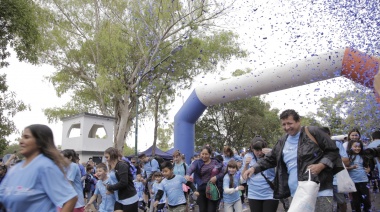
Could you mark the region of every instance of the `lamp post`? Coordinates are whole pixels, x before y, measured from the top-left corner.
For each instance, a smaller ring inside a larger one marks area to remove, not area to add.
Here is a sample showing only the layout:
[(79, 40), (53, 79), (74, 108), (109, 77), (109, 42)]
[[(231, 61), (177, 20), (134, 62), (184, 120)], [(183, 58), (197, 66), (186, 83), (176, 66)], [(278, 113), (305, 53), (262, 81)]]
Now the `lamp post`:
[(138, 151), (138, 119), (139, 101), (139, 87), (141, 79), (148, 73), (152, 71), (172, 56), (178, 52), (182, 50), (183, 46), (181, 45), (179, 45), (171, 51), (169, 55), (162, 60), (156, 65), (151, 69), (142, 75), (138, 80), (138, 82), (136, 88), (136, 111), (135, 130), (135, 154), (137, 157)]

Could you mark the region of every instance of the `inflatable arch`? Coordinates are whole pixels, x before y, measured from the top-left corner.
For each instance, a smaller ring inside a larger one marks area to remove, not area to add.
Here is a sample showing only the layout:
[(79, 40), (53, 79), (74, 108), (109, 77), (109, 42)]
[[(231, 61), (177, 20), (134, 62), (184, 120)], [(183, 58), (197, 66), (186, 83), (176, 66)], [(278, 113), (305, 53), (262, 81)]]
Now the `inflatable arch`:
[[(374, 77), (379, 71), (379, 65), (380, 59), (370, 56), (366, 54), (350, 48), (346, 48), (322, 54), (314, 55), (288, 63), (261, 70), (257, 70), (248, 74), (222, 81), (197, 87), (194, 90), (174, 117), (174, 148), (185, 154), (187, 163), (190, 163), (190, 158), (194, 153), (195, 125), (196, 121), (208, 107), (217, 104), (229, 102), (241, 99), (264, 94), (289, 88), (329, 79), (336, 77), (343, 76), (358, 83), (370, 88), (374, 88)], [(380, 103), (380, 97), (376, 100)]]

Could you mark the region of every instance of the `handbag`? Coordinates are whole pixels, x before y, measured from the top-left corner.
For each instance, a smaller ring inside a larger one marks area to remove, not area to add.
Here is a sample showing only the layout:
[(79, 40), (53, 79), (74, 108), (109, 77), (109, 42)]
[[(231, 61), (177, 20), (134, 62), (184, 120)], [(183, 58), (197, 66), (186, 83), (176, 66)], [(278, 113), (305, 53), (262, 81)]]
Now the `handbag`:
[(344, 169), (336, 174), (337, 184), (337, 189), (338, 193), (348, 193), (355, 192), (357, 191), (354, 183), (349, 175), (349, 174), (346, 168), (343, 163)]
[(311, 176), (310, 169), (306, 170), (309, 172), (309, 177), (308, 181), (300, 181), (298, 182), (298, 186), (292, 201), (289, 209), (288, 212), (314, 212), (317, 198), (319, 190), (320, 185), (317, 183), (313, 181), (311, 181)]
[(218, 189), (216, 185), (210, 181), (207, 183), (206, 190), (206, 198), (207, 198), (211, 200), (215, 201), (220, 199), (220, 194)]

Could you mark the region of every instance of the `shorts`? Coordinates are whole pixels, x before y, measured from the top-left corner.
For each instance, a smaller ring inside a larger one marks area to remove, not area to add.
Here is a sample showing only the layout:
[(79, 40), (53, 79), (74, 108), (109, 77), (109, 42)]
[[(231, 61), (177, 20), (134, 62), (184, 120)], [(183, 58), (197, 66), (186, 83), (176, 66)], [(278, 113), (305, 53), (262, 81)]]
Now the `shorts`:
[(115, 212), (117, 210), (122, 210), (124, 212), (138, 212), (138, 201), (136, 201), (136, 202), (129, 205), (124, 205), (118, 202), (115, 202), (114, 208)]
[(333, 192), (333, 196), (335, 201), (339, 204), (345, 204), (346, 202), (346, 198), (344, 193), (338, 193), (337, 191), (337, 187), (338, 186), (334, 185)]

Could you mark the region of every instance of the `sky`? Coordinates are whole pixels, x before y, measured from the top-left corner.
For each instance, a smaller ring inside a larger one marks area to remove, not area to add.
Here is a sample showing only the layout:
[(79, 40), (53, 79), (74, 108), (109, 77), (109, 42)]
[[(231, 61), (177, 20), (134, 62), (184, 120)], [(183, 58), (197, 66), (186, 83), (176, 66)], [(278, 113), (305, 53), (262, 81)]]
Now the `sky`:
[[(222, 77), (229, 77), (234, 70), (250, 68), (255, 71), (303, 58), (312, 54), (328, 52), (348, 45), (340, 39), (340, 31), (339, 22), (334, 21), (334, 17), (328, 15), (320, 4), (312, 4), (306, 1), (281, 1), (277, 0), (269, 1), (255, 0), (257, 1), (239, 1), (228, 15), (219, 20), (222, 29), (232, 30), (239, 35), (239, 41), (249, 53), (247, 58), (240, 60), (233, 60), (228, 62), (223, 69), (219, 69), (216, 74), (201, 75), (196, 78), (191, 89), (181, 91), (182, 97), (178, 97), (171, 107), (167, 123), (173, 122), (175, 114), (196, 86), (218, 80)], [(28, 125), (37, 123), (50, 125), (54, 133), (56, 144), (61, 144), (62, 136), (62, 122), (54, 123), (49, 123), (43, 113), (43, 109), (51, 107), (58, 107), (70, 100), (69, 96), (57, 97), (53, 86), (45, 78), (55, 71), (54, 67), (47, 65), (34, 66), (24, 62), (20, 62), (15, 58), (15, 54), (14, 51), (8, 60), (10, 64), (7, 68), (0, 69), (0, 73), (6, 73), (9, 90), (14, 91), (18, 99), (31, 106), (31, 110), (18, 113), (13, 120), (20, 131)], [(324, 81), (271, 93), (263, 96), (265, 100), (281, 111), (290, 108), (296, 109), (301, 115), (305, 115), (309, 112), (315, 112), (318, 107), (318, 101), (321, 97), (332, 96), (337, 92), (349, 89), (350, 81), (344, 78), (337, 78), (330, 80)], [(139, 126), (139, 150), (143, 150), (149, 147), (153, 141), (152, 122), (145, 122)], [(127, 138), (127, 145), (134, 147), (134, 134)], [(13, 134), (10, 139), (15, 140), (20, 134)], [(320, 6), (321, 12), (309, 12), (318, 10)]]

